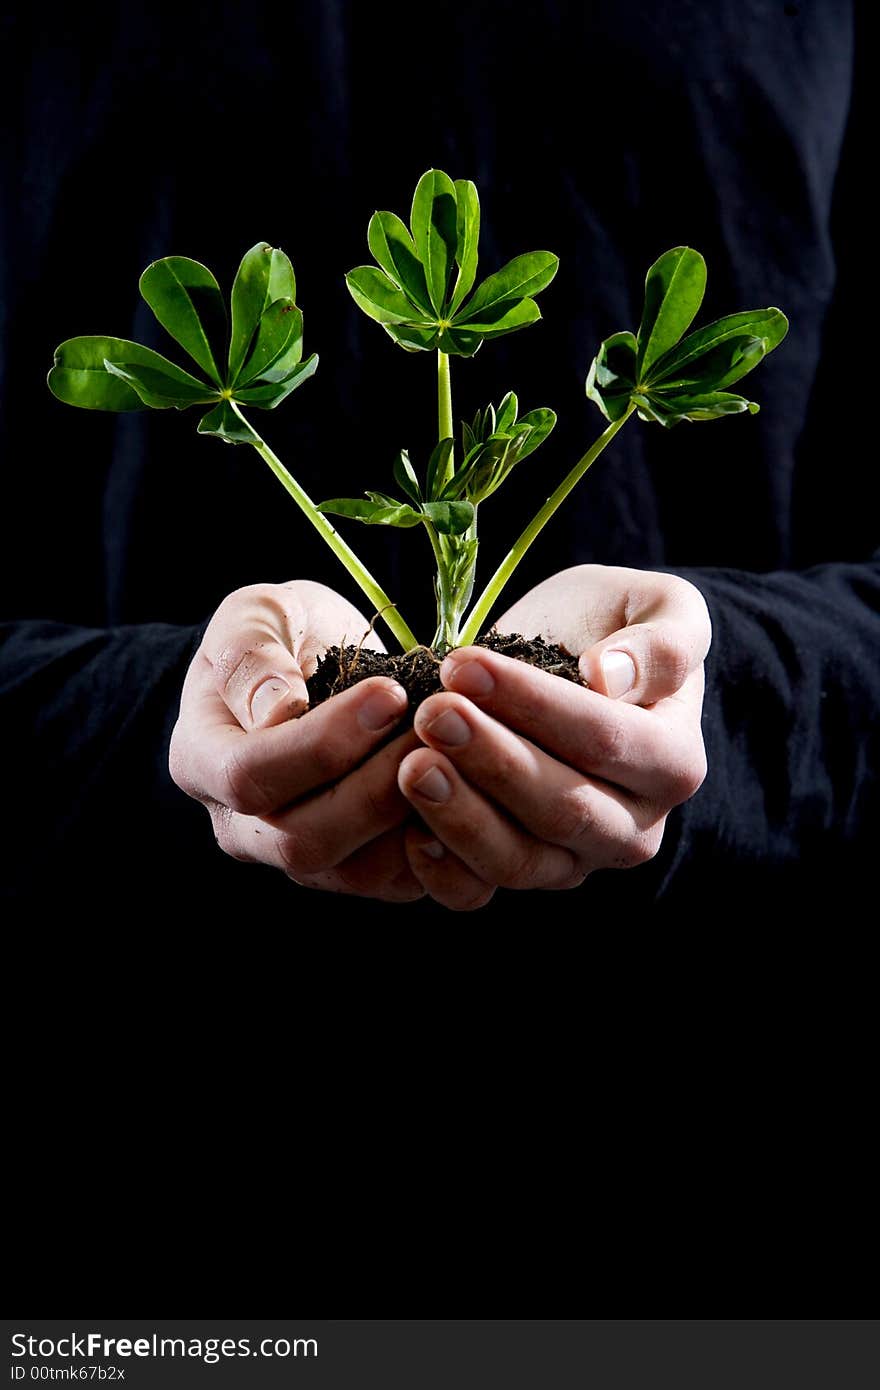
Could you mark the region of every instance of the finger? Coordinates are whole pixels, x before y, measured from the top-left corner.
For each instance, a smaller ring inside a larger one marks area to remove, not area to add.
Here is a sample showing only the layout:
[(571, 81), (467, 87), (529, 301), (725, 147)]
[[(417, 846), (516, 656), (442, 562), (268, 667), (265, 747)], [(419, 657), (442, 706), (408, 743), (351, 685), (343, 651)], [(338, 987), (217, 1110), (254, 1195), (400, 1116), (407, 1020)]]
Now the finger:
[[(701, 673), (696, 671), (686, 682), (680, 697), (671, 698), (660, 712), (617, 701), (519, 661), (479, 648), (461, 648), (444, 658), (440, 676), (447, 690), (466, 697), (474, 708), (494, 717), (496, 729), (474, 720), (466, 705), (458, 710), (472, 738), (476, 730), (483, 735), (482, 743), (472, 748), (463, 747), (453, 756), (469, 776), (482, 777), (495, 757), (506, 756), (507, 742), (496, 748), (499, 726), (508, 726), (565, 764), (669, 809), (694, 793), (705, 777), (705, 756), (699, 728)], [(417, 712), (416, 727), (422, 737), (435, 708), (431, 699)]]
[[(334, 869), (311, 875), (304, 874), (294, 880), (302, 886), (332, 892), (369, 897), (391, 902), (412, 901), (424, 896), (426, 890), (412, 872), (404, 849), (403, 830), (398, 828), (379, 836)], [(286, 871), (286, 861), (279, 845), (284, 833), (256, 817), (247, 817), (215, 804), (209, 808), (218, 845), (227, 854), (238, 861), (263, 864)]]
[(274, 726), (245, 733), (214, 688), (209, 661), (192, 665), (170, 751), (171, 774), (178, 786), (198, 800), (217, 802), (245, 815), (265, 816), (275, 813), (293, 801), (344, 776), (363, 761), (400, 721), (407, 708), (406, 690), (386, 677), (373, 677), (321, 704), (297, 719)]
[(705, 601), (694, 586), (674, 576), (664, 576), (668, 583), (658, 592), (646, 593), (641, 602), (637, 594), (627, 609), (628, 622), (579, 655), (580, 673), (591, 688), (609, 697), (640, 705), (650, 705), (679, 691), (687, 679), (705, 660), (711, 640), (711, 625)]
[(282, 586), (254, 585), (238, 591), (217, 610), (203, 638), (202, 652), (210, 664), (216, 689), (243, 729), (265, 728), (281, 723), (308, 709), (309, 700), (299, 653), (295, 654), (295, 638), (291, 631), (291, 616), (287, 608), (288, 591)]
[(404, 833), (402, 828), (396, 828), (379, 836), (339, 864), (335, 869), (314, 875), (306, 875), (295, 880), (304, 886), (326, 891), (375, 899), (391, 903), (415, 901), (425, 896), (426, 889), (412, 871), (404, 845)]
[(419, 744), (414, 731), (410, 730), (374, 754), (362, 765), (333, 786), (282, 812), (266, 819), (279, 833), (277, 844), (281, 868), (298, 880), (335, 869), (384, 833), (400, 825), (410, 814), (410, 806), (398, 787), (398, 769), (403, 758)]
[(408, 755), (401, 764), (398, 776), (400, 788), (434, 836), (478, 878), (487, 884), (517, 889), (554, 889), (571, 887), (583, 880), (584, 874), (572, 852), (560, 846), (541, 842), (521, 828), (464, 779), (449, 760), (428, 749), (420, 749)]
[(559, 846), (575, 854), (585, 872), (600, 867), (634, 865), (651, 856), (658, 842), (652, 830), (660, 815), (669, 809), (630, 795), (598, 779), (590, 777), (556, 759), (457, 696), (434, 696), (417, 715), (416, 732), (427, 745), (444, 754), (469, 786), (502, 809), (536, 841)]
[(471, 911), (486, 905), (494, 895), (495, 889), (477, 876), (455, 855), (421, 825), (409, 825), (405, 832), (405, 846), (411, 873), (422, 889), (440, 904), (454, 911)]

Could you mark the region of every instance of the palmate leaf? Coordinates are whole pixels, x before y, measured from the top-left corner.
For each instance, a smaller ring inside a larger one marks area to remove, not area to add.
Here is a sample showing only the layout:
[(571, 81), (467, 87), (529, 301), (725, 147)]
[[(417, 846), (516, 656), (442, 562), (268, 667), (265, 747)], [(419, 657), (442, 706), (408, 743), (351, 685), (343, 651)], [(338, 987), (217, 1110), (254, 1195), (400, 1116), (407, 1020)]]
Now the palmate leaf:
[(650, 397), (637, 391), (633, 396), (641, 419), (654, 421), (668, 428), (686, 420), (697, 422), (719, 418), (725, 415), (745, 413), (757, 414), (760, 408), (758, 404), (738, 395), (719, 391), (688, 395), (670, 395), (652, 394)]
[(586, 395), (597, 404), (607, 419), (612, 422), (620, 419), (626, 414), (632, 393), (636, 385), (636, 360), (637, 344), (635, 335), (629, 332), (620, 332), (603, 341), (589, 371), (586, 384)]
[(319, 359), (317, 354), (313, 354), (305, 361), (298, 364), (280, 381), (268, 381), (256, 382), (246, 388), (236, 388), (234, 396), (237, 401), (263, 409), (274, 409), (296, 389), (313, 375), (317, 368)]
[(273, 302), (284, 300), (296, 302), (296, 285), (294, 271), (289, 259), (282, 251), (260, 241), (245, 254), (237, 270), (231, 293), (231, 334), (228, 363), (229, 369), (228, 382), (234, 385), (250, 349), (251, 343), (264, 312)]
[(602, 343), (587, 376), (586, 392), (612, 424), (621, 421), (634, 404), (641, 418), (669, 427), (683, 419), (702, 421), (737, 413), (756, 413), (759, 405), (725, 389), (739, 381), (782, 341), (789, 325), (785, 316), (776, 308), (747, 311), (724, 317), (681, 337), (693, 320), (705, 291), (705, 264), (697, 252), (681, 246), (662, 255), (648, 271), (644, 309), (638, 336), (625, 332), (612, 335)]
[(259, 437), (249, 424), (236, 413), (227, 399), (222, 399), (215, 408), (204, 416), (198, 426), (198, 433), (214, 435), (229, 443), (260, 443)]
[(224, 383), (216, 362), (222, 359), (218, 350), (226, 343), (226, 314), (221, 291), (213, 274), (202, 264), (184, 257), (171, 256), (152, 263), (143, 273), (140, 279), (141, 294), (160, 323), (219, 387)]
[(369, 266), (357, 267), (346, 275), (346, 284), (357, 305), (370, 317), (381, 324), (420, 324), (422, 320), (419, 312), (406, 296), (383, 271)]
[(443, 171), (432, 169), (425, 173), (419, 181), (414, 194), (410, 221), (414, 246), (424, 271), (431, 302), (438, 316), (443, 317), (447, 295), (447, 289), (456, 254), (458, 216), (455, 184)]
[[(267, 375), (276, 364), (289, 358), (292, 349), (296, 357), (290, 364), (290, 370), (295, 366), (302, 349), (302, 315), (292, 299), (283, 298), (273, 302), (264, 310), (258, 324), (252, 350), (239, 376), (239, 385), (243, 387), (259, 379), (267, 379)], [(282, 369), (280, 376), (288, 374)]]
[(56, 350), (48, 384), (54, 395), (65, 403), (85, 408), (118, 412), (142, 410), (147, 406), (162, 409), (209, 401), (217, 397), (217, 390), (192, 376), (158, 353), (132, 341), (110, 337), (82, 336), (64, 341)]
[(726, 384), (731, 384), (752, 369), (760, 359), (751, 362), (741, 349), (750, 341), (758, 340), (766, 344), (763, 355), (772, 350), (784, 339), (788, 329), (788, 319), (776, 307), (747, 311), (719, 319), (691, 333), (656, 362), (653, 368), (643, 379), (653, 384), (664, 385), (679, 381), (690, 383), (709, 379), (724, 360), (723, 354), (726, 348), (730, 353), (729, 368), (735, 365), (735, 359), (744, 363), (738, 376), (727, 376)]
[(559, 260), (550, 252), (536, 252), (517, 257), (471, 292), (476, 278), (481, 209), (475, 184), (465, 179), (454, 182), (440, 170), (430, 169), (418, 181), (412, 204), (410, 231), (393, 212), (375, 212), (368, 227), (368, 242), (378, 266), (358, 266), (345, 277), (355, 303), (370, 317), (381, 324), (396, 344), (411, 352), (438, 349), (447, 355), (472, 356), (484, 341), (514, 331), (542, 317), (533, 299), (554, 277)]
[(480, 209), (478, 193), (473, 181), (457, 180), (455, 186), (457, 209), (457, 242), (455, 259), (459, 267), (459, 271), (448, 306), (449, 315), (453, 315), (472, 288), (475, 280), (478, 261), (478, 248), (480, 228)]
[(540, 251), (525, 254), (515, 258), (480, 284), (470, 300), (455, 316), (455, 325), (478, 324), (486, 321), (488, 311), (508, 301), (526, 300), (546, 287), (553, 280), (558, 268), (558, 257), (549, 252)]
[(402, 220), (393, 213), (376, 211), (370, 221), (368, 231), (368, 241), (369, 247), (378, 264), (390, 279), (412, 302), (413, 306), (428, 318), (432, 318), (432, 307), (423, 267), (418, 257), (413, 239)]
[(644, 378), (652, 363), (676, 343), (691, 324), (702, 302), (706, 284), (706, 266), (702, 255), (688, 247), (676, 247), (662, 255), (650, 268), (646, 276), (644, 308), (638, 335), (637, 361), (640, 379)]

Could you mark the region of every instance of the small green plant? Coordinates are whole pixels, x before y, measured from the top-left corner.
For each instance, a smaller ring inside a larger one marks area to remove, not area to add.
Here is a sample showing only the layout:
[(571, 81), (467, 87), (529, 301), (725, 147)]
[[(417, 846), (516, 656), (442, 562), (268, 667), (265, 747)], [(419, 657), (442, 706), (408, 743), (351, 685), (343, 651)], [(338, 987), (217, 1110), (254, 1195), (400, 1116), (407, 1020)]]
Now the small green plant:
[(425, 527), (434, 553), (438, 622), (432, 645), (439, 651), (473, 642), (519, 562), (544, 526), (631, 415), (666, 427), (759, 409), (757, 404), (728, 390), (782, 340), (789, 324), (778, 308), (735, 313), (687, 334), (704, 296), (707, 269), (700, 254), (685, 246), (667, 251), (648, 271), (639, 333), (619, 332), (602, 342), (587, 376), (586, 391), (608, 421), (607, 427), (532, 518), (471, 608), (478, 551), (478, 508), (549, 435), (557, 418), (544, 407), (522, 414), (512, 391), (462, 426), (460, 452), (456, 459), (449, 358), (474, 355), (484, 342), (530, 325), (542, 317), (534, 297), (552, 281), (559, 262), (551, 252), (520, 255), (475, 287), (481, 210), (475, 185), (430, 169), (415, 189), (409, 228), (392, 212), (376, 212), (370, 221), (367, 240), (377, 265), (357, 267), (345, 277), (354, 301), (407, 352), (437, 352), (438, 436), (421, 481), (405, 449), (392, 469), (405, 501), (375, 490), (358, 499), (337, 497), (316, 505), (244, 416), (243, 409), (273, 409), (314, 372), (318, 357), (302, 358), (302, 324), (293, 269), (284, 253), (261, 242), (245, 254), (233, 283), (229, 316), (218, 283), (205, 265), (175, 256), (154, 262), (141, 276), (140, 291), (159, 321), (201, 370), (198, 378), (160, 354), (133, 342), (109, 337), (77, 337), (60, 344), (48, 381), (55, 396), (73, 405), (115, 411), (208, 405), (198, 431), (255, 447), (370, 600), (405, 651), (419, 645), (396, 606), (327, 519), (328, 512), (375, 525)]

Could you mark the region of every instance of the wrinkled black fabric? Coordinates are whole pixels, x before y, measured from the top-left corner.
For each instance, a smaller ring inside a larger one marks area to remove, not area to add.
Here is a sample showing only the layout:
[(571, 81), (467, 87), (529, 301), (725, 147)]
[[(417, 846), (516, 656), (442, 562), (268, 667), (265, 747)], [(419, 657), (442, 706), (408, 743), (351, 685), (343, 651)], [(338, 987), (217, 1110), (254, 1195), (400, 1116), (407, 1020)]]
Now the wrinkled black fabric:
[[(632, 421), (522, 566), (515, 591), (566, 565), (588, 560), (681, 572), (704, 592), (714, 621), (704, 718), (710, 773), (699, 795), (673, 815), (658, 859), (638, 870), (597, 874), (565, 901), (568, 914), (706, 909), (707, 893), (747, 907), (778, 893), (795, 913), (869, 880), (876, 817), (880, 604), (875, 474), (855, 422), (866, 379), (852, 343), (860, 315), (859, 90), (852, 106), (853, 20), (847, 4), (572, 4), (546, 0), (515, 19), (490, 4), (438, 10), (449, 74), (413, 60), (410, 29), (354, 3), (223, 4), (200, 11), (110, 4), (50, 25), (36, 8), (0, 19), (6, 63), (0, 272), (5, 613), (0, 682), (12, 803), (3, 885), (20, 904), (52, 906), (60, 897), (108, 912), (117, 885), (147, 902), (196, 902), (212, 913), (255, 904), (297, 917), (315, 898), (273, 871), (232, 863), (215, 848), (207, 814), (170, 783), (166, 752), (184, 674), (212, 610), (242, 583), (313, 576), (363, 602), (253, 452), (195, 436), (196, 412), (104, 417), (62, 407), (44, 387), (53, 347), (69, 335), (102, 331), (168, 348), (136, 289), (149, 260), (174, 252), (204, 260), (227, 286), (243, 251), (261, 237), (286, 248), (296, 266), (307, 350), (321, 353), (319, 374), (260, 425), (318, 496), (389, 486), (393, 453), (404, 445), (421, 459), (435, 412), (433, 361), (403, 354), (350, 303), (341, 273), (366, 259), (366, 221), (376, 205), (404, 212), (417, 176), (432, 164), (477, 181), (483, 205), (482, 268), (520, 252), (546, 246), (562, 256), (559, 276), (541, 299), (544, 322), (453, 365), (457, 416), (515, 388), (523, 406), (553, 405), (561, 422), (535, 473), (524, 466), (486, 510), (481, 571), (488, 574), (553, 476), (560, 476), (602, 425), (582, 386), (599, 339), (638, 321), (644, 268), (665, 248), (685, 241), (704, 252), (710, 270), (704, 317), (777, 303), (792, 321), (787, 341), (744, 385), (762, 413), (668, 432)], [(354, 543), (391, 592), (406, 591), (409, 622), (428, 629), (432, 603), (422, 537), (362, 530)], [(427, 904), (364, 907), (381, 921), (417, 921), (443, 912)], [(509, 911), (510, 895), (498, 894), (486, 917)]]

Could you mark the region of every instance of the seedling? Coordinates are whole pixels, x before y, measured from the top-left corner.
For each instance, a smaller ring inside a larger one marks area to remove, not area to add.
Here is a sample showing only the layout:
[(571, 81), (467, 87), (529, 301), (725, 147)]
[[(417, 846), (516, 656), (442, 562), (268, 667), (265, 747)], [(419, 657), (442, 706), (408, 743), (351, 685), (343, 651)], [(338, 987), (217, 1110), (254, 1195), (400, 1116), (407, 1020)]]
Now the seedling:
[(470, 610), (478, 551), (478, 509), (551, 432), (557, 416), (545, 407), (519, 415), (518, 399), (511, 392), (463, 425), (458, 459), (455, 451), (449, 358), (474, 355), (484, 342), (528, 326), (542, 317), (534, 297), (550, 283), (558, 267), (557, 256), (545, 251), (522, 254), (476, 286), (480, 213), (476, 186), (430, 169), (415, 189), (409, 228), (392, 212), (376, 212), (369, 223), (368, 243), (377, 265), (356, 268), (345, 277), (354, 301), (407, 352), (437, 352), (439, 437), (420, 479), (405, 449), (392, 469), (405, 500), (371, 490), (362, 499), (335, 498), (316, 505), (253, 427), (243, 410), (273, 409), (314, 372), (318, 358), (302, 358), (302, 321), (292, 264), (283, 252), (260, 242), (245, 254), (234, 280), (228, 319), (220, 287), (207, 267), (185, 257), (169, 257), (151, 264), (140, 278), (141, 293), (162, 325), (200, 368), (199, 377), (140, 344), (109, 337), (76, 337), (59, 345), (48, 381), (62, 401), (87, 408), (121, 411), (209, 406), (198, 432), (255, 448), (345, 566), (406, 651), (420, 645), (395, 605), (329, 521), (328, 512), (375, 525), (425, 528), (434, 554), (438, 622), (432, 645), (440, 652), (474, 641), (513, 572), (543, 527), (631, 415), (669, 428), (683, 420), (702, 421), (760, 408), (729, 389), (783, 339), (789, 324), (778, 308), (737, 313), (686, 334), (703, 300), (707, 272), (702, 256), (688, 247), (675, 247), (657, 260), (647, 274), (644, 309), (638, 333), (618, 332), (602, 343), (587, 376), (586, 391), (608, 421), (607, 427), (532, 518)]

